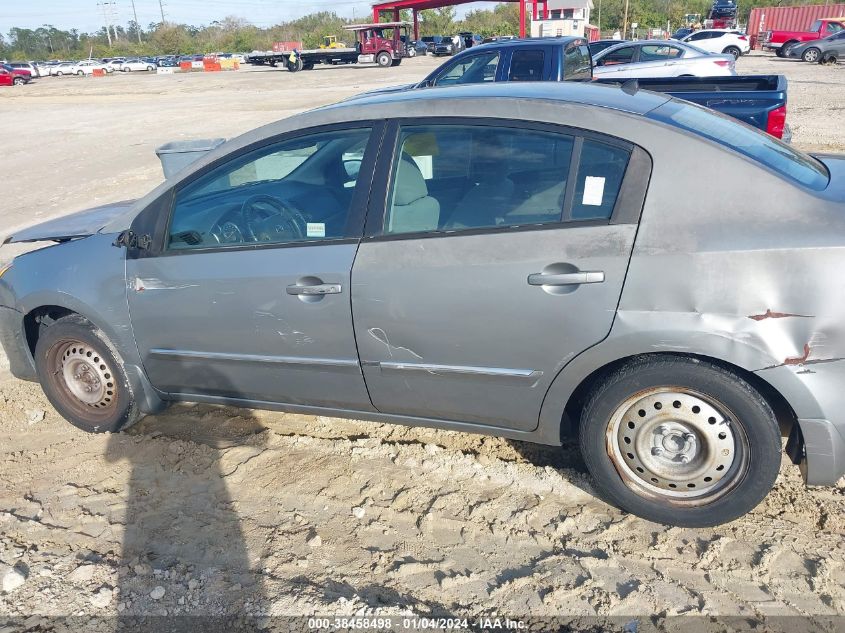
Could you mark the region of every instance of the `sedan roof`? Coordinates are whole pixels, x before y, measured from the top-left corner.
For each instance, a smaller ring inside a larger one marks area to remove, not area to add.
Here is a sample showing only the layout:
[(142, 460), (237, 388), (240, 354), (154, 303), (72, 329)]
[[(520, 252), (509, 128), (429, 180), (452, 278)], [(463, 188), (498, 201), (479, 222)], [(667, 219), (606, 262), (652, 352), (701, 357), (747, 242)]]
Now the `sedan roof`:
[(575, 82), (491, 82), (398, 91), (365, 95), (317, 109), (323, 111), (345, 108), (364, 108), (381, 105), (397, 105), (397, 112), (404, 112), (404, 116), (414, 115), (425, 116), (426, 102), (473, 99), (516, 99), (522, 101), (549, 101), (609, 108), (635, 114), (645, 114), (669, 100), (667, 96), (641, 91), (631, 94), (616, 86)]

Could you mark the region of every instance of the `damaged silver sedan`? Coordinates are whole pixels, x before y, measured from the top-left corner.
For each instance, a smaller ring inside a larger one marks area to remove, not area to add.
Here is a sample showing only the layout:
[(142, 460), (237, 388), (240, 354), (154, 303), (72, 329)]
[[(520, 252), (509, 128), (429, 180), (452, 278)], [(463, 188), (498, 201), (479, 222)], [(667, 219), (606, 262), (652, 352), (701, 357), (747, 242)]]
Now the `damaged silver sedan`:
[(447, 428), (554, 445), (576, 435), (599, 494), (612, 504), (661, 523), (700, 527), (730, 521), (757, 506), (776, 481), (786, 435), (788, 453), (811, 485), (833, 484), (845, 471), (845, 331), (845, 236), (845, 157), (805, 155), (752, 128), (689, 103), (642, 91), (631, 94), (614, 87), (562, 83), (469, 86), (369, 96), (282, 120), (213, 148), (138, 201), (98, 208), (20, 232), (10, 240), (58, 242), (16, 258), (0, 279), (0, 333), (15, 376), (40, 382), (51, 403), (73, 424), (91, 432), (118, 431), (175, 401), (195, 401)]

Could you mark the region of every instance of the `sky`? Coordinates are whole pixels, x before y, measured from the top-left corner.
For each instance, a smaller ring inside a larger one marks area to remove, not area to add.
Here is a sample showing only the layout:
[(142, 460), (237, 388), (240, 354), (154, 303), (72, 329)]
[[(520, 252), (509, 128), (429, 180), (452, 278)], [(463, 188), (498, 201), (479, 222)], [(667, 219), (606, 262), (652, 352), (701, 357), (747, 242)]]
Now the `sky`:
[[(162, 0), (165, 17), (168, 21), (198, 25), (206, 24), (233, 14), (261, 27), (266, 27), (320, 10), (331, 10), (342, 16), (359, 18), (363, 21), (371, 18), (371, 2), (354, 0)], [(132, 0), (107, 0), (108, 7), (103, 7), (103, 0), (0, 0), (0, 32), (5, 33), (12, 27), (33, 28), (49, 24), (61, 29), (77, 28), (81, 31), (96, 31), (105, 24), (105, 13), (112, 12), (116, 24), (125, 24), (133, 18)], [(139, 22), (144, 28), (151, 23), (162, 21), (158, 0), (134, 0)], [(459, 17), (474, 8), (493, 6), (491, 2), (475, 2), (457, 8)]]

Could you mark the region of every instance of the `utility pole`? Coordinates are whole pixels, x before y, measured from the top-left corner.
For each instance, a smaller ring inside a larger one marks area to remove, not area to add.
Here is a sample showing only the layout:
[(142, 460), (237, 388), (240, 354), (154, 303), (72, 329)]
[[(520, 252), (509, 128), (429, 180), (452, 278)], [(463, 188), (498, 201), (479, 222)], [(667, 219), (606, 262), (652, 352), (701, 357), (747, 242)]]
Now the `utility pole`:
[(165, 21), (165, 14), (164, 12), (162, 0), (159, 0), (160, 9), (161, 15), (161, 20), (163, 24)]
[(628, 17), (629, 5), (629, 0), (625, 0), (624, 10), (623, 27), (622, 39), (624, 40), (627, 39)]
[(601, 39), (601, 8), (602, 0), (599, 0), (598, 5), (598, 12), (597, 25), (599, 33), (599, 39)]
[(139, 44), (142, 44), (141, 34), (141, 30), (140, 25), (138, 21), (136, 8), (135, 5), (135, 0), (131, 0), (131, 2), (137, 34)]
[(111, 35), (109, 19), (107, 9), (108, 2), (98, 2), (98, 5), (102, 7), (103, 11), (104, 19), (106, 30), (107, 37), (110, 49), (112, 46), (112, 39)]

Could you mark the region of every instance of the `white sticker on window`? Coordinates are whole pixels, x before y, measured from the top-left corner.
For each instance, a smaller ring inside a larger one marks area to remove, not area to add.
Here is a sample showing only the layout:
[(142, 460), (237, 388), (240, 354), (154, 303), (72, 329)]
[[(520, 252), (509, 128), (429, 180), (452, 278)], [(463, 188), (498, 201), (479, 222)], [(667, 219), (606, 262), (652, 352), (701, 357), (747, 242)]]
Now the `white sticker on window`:
[(603, 177), (597, 177), (587, 176), (585, 180), (584, 190), (582, 202), (583, 205), (596, 206), (601, 206), (603, 201), (604, 188), (606, 179)]
[(325, 223), (312, 223), (308, 222), (306, 228), (306, 237), (325, 237)]

